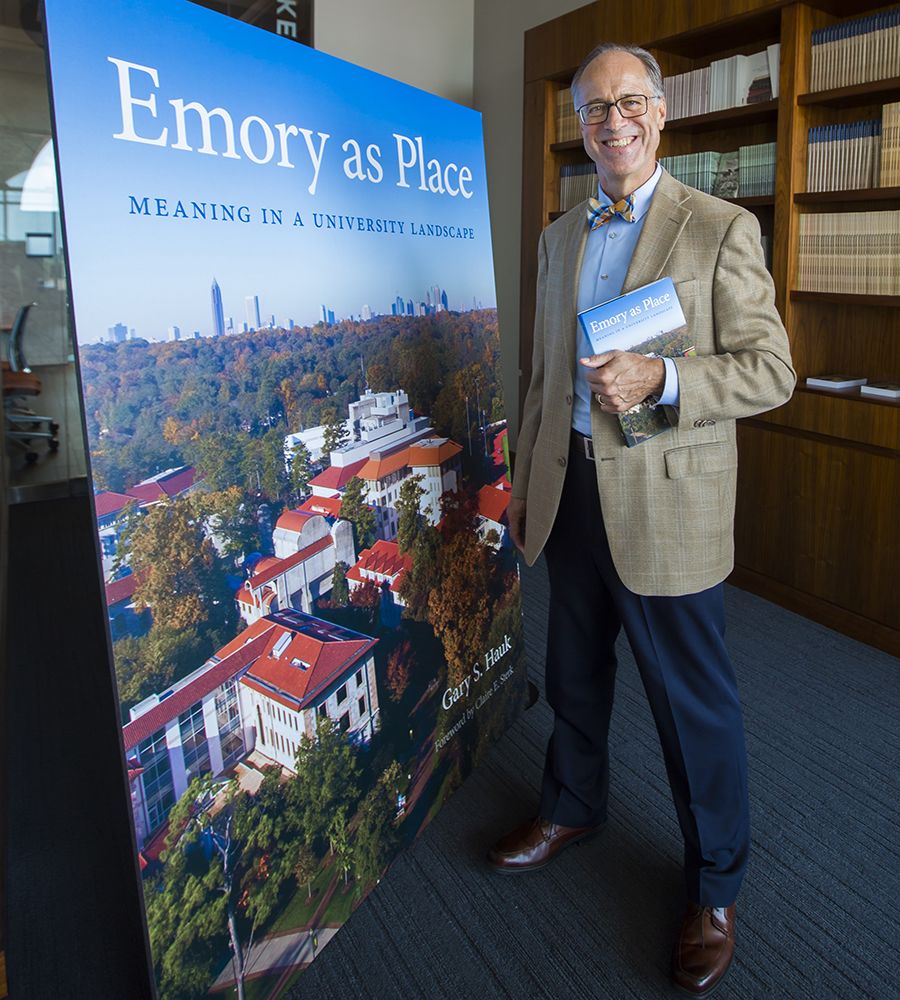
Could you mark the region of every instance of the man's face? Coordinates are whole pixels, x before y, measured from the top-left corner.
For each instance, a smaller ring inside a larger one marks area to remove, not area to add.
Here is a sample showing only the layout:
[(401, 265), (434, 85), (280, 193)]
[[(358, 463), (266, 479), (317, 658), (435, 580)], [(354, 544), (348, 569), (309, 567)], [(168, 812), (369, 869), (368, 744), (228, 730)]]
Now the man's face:
[[(611, 107), (606, 121), (600, 124), (581, 126), (585, 150), (595, 163), (601, 187), (610, 197), (621, 198), (633, 192), (651, 177), (654, 171), (661, 130), (664, 126), (666, 111), (665, 100), (659, 98), (649, 100), (647, 113), (637, 118), (623, 118), (616, 107)], [(643, 63), (636, 57), (626, 52), (612, 51), (597, 57), (583, 73), (575, 92), (576, 107), (595, 101), (612, 102), (626, 95), (641, 94), (652, 98), (653, 91)]]

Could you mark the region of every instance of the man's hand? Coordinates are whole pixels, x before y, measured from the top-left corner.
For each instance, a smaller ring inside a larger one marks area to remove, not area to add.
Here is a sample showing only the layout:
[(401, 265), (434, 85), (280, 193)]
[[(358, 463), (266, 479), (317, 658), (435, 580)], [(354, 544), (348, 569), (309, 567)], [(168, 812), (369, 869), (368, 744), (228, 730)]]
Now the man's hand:
[(661, 359), (647, 357), (635, 353), (612, 350), (597, 355), (581, 358), (580, 363), (588, 369), (587, 380), (591, 391), (605, 413), (619, 413), (627, 411), (651, 394), (660, 395), (665, 382), (665, 365)]
[(524, 554), (526, 518), (526, 503), (524, 499), (511, 497), (507, 510), (507, 517), (511, 539), (518, 550)]

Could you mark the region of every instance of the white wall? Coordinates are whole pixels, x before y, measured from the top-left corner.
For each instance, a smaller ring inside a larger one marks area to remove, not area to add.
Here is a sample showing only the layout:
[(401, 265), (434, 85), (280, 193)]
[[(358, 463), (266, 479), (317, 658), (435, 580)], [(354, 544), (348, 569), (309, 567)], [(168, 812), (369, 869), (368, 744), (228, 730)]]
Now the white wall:
[(314, 41), (317, 49), (471, 107), (473, 88), (473, 52), (474, 0), (379, 0), (372, 2), (357, 0), (317, 0), (314, 13)]
[[(520, 256), (521, 250), (522, 145), (524, 50), (524, 31), (585, 5), (585, 0), (475, 0), (474, 107), (483, 113), (503, 366), (503, 379), (506, 410), (510, 420), (512, 442), (517, 432)], [(587, 38), (583, 41), (585, 54), (602, 39)]]

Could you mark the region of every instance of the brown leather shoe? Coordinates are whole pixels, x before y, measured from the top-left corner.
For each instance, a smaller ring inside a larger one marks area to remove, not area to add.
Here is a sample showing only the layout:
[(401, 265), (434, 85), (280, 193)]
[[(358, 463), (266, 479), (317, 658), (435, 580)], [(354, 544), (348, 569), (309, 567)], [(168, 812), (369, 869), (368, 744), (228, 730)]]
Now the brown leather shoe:
[(682, 992), (698, 997), (708, 997), (721, 982), (729, 968), (733, 957), (735, 936), (735, 904), (725, 907), (701, 906), (690, 902), (673, 954), (672, 965), (672, 976), (675, 984)]
[(599, 827), (570, 827), (549, 822), (539, 817), (534, 817), (521, 825), (498, 841), (488, 853), (487, 858), (489, 864), (499, 873), (512, 873), (538, 870), (544, 867), (567, 847), (582, 840), (596, 832)]

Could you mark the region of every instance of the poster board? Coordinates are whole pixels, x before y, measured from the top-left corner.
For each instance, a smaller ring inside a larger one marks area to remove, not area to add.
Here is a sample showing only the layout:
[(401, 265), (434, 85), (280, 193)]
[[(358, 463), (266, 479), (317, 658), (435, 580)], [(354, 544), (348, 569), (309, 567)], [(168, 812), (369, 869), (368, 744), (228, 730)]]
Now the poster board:
[(518, 578), (506, 521), (509, 475), (481, 122), (475, 112), (185, 2), (124, 0), (105, 9), (102, 30), (67, 0), (47, 0), (46, 11), (56, 149), (83, 403), (127, 777), (154, 978), (161, 998), (256, 992), (279, 996), (295, 980), (515, 717), (526, 698)]

